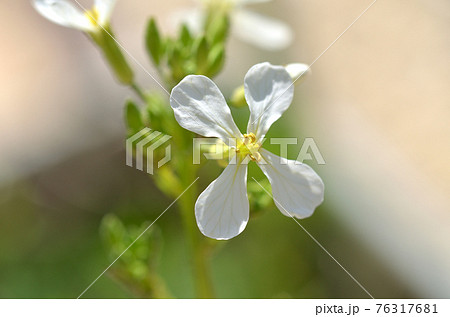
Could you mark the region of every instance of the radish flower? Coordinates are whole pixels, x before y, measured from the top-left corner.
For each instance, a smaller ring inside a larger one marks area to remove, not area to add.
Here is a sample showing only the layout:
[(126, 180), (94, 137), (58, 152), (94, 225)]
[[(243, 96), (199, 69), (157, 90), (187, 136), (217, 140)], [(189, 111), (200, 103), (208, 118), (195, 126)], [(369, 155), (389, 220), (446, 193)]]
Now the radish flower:
[(69, 1), (65, 0), (34, 0), (33, 3), (37, 11), (43, 16), (54, 23), (67, 27), (80, 30), (84, 32), (92, 33), (97, 31), (101, 27), (105, 28), (108, 26), (110, 19), (116, 0), (95, 0), (93, 8), (90, 11), (84, 12)]
[(312, 215), (316, 207), (324, 200), (324, 185), (321, 179), (308, 165), (280, 157), (262, 148), (262, 142), (271, 125), (286, 111), (292, 101), (294, 90), (291, 77), (284, 67), (262, 63), (254, 66), (247, 73), (244, 81), (245, 97), (250, 109), (250, 117), (245, 135), (241, 133), (234, 122), (229, 108), (222, 94), (216, 85), (207, 77), (198, 75), (188, 75), (172, 91), (170, 101), (177, 121), (182, 127), (205, 137), (216, 137), (229, 146), (231, 159), (229, 164), (218, 178), (211, 183), (200, 195), (195, 205), (195, 215), (199, 229), (205, 236), (220, 240), (225, 240), (235, 237), (243, 231), (249, 219), (249, 205), (247, 193), (247, 164), (252, 160), (260, 167), (271, 183), (274, 200), (276, 205), (284, 215), (302, 219)]

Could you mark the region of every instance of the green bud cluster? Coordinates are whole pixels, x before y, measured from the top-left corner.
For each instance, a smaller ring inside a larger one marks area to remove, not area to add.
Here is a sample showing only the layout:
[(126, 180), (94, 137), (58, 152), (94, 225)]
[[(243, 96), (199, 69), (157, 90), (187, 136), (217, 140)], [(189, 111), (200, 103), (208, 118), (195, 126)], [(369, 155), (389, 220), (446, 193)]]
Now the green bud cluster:
[[(166, 298), (170, 297), (162, 280), (155, 272), (158, 264), (161, 253), (162, 238), (159, 228), (153, 225), (147, 230), (149, 223), (145, 223), (140, 226), (132, 226), (126, 227), (118, 217), (110, 213), (103, 218), (100, 227), (100, 235), (109, 253), (110, 261), (118, 260), (113, 267), (112, 266), (108, 272), (111, 277), (131, 290), (137, 297), (146, 298)], [(126, 248), (127, 252), (123, 253)], [(141, 233), (145, 231), (145, 235)]]
[[(226, 12), (212, 14), (208, 13), (205, 19), (204, 30), (198, 34), (191, 32), (187, 25), (182, 24), (176, 37), (162, 35), (155, 19), (151, 18), (147, 25), (145, 39), (146, 49), (151, 60), (159, 72), (163, 80), (169, 88), (174, 86), (186, 76), (191, 74), (204, 75), (212, 78), (222, 70), (225, 60), (225, 45), (229, 28), (229, 19)], [(192, 152), (192, 140), (193, 134), (182, 129), (174, 119), (172, 111), (166, 97), (156, 92), (141, 93), (137, 91), (144, 104), (140, 106), (130, 99), (126, 102), (124, 112), (128, 136), (132, 136), (147, 127), (173, 137), (172, 141), (173, 151), (180, 155), (172, 159), (170, 166), (163, 166), (158, 169), (153, 176), (156, 185), (168, 197), (177, 197), (183, 189), (181, 176), (186, 169), (184, 157)], [(153, 153), (155, 161), (165, 155), (163, 148), (157, 150)], [(135, 87), (133, 82), (130, 86)], [(144, 148), (144, 157), (146, 152)]]
[(227, 37), (229, 26), (229, 22), (227, 14), (215, 19), (213, 23), (201, 33), (197, 35), (193, 34), (185, 24), (181, 26), (177, 36), (175, 38), (162, 36), (154, 18), (150, 19), (147, 26), (146, 37), (146, 47), (152, 61), (167, 81), (172, 82), (172, 86), (176, 84), (186, 76), (191, 74), (204, 75), (211, 78), (215, 76), (222, 70), (225, 60), (225, 42)]

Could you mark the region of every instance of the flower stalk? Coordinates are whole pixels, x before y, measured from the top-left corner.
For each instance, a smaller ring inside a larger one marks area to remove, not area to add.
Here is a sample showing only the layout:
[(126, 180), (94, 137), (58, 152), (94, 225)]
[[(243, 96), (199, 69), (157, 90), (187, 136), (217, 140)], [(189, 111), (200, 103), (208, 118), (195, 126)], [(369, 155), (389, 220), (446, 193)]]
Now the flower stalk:
[[(205, 240), (201, 235), (197, 228), (196, 222), (193, 216), (193, 209), (196, 197), (198, 193), (196, 185), (195, 183), (179, 200), (179, 206), (187, 242), (191, 256), (191, 262), (195, 287), (196, 298), (214, 298), (214, 292), (210, 269), (210, 246), (206, 244)], [(183, 182), (186, 187), (193, 181), (190, 178), (189, 181)]]
[[(198, 229), (193, 212), (196, 199), (199, 193), (197, 181), (193, 182), (197, 177), (198, 165), (194, 165), (191, 160), (179, 159), (174, 162), (173, 167), (179, 177), (180, 188), (184, 190), (190, 186), (189, 190), (179, 197), (178, 204), (185, 237), (191, 262), (190, 264), (193, 278), (195, 293), (197, 298), (214, 298), (215, 296), (210, 268), (210, 258), (212, 250), (211, 244), (201, 234)], [(192, 147), (185, 144), (191, 144), (189, 137), (193, 137), (190, 132), (187, 139), (185, 131), (176, 128), (174, 138), (174, 144), (181, 155), (184, 151), (192, 153)]]
[[(135, 91), (138, 89), (134, 83), (134, 75), (132, 70), (128, 64), (123, 54), (121, 49), (114, 38), (114, 35), (110, 27), (106, 26), (106, 27), (100, 29), (95, 32), (88, 33), (89, 35), (95, 43), (101, 50), (104, 56), (111, 67), (120, 83), (130, 86)], [(141, 99), (143, 95), (139, 92), (138, 94)]]

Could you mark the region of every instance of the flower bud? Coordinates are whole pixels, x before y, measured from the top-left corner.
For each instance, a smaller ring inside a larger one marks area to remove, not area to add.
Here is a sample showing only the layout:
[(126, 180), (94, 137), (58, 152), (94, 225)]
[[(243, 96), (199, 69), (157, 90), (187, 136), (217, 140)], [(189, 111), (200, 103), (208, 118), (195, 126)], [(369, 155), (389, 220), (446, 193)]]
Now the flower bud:
[(246, 103), (244, 87), (243, 85), (235, 89), (232, 96), (230, 101), (233, 106), (236, 107), (242, 107), (247, 106), (247, 101)]
[(292, 79), (296, 84), (300, 84), (301, 83), (305, 80), (307, 76), (311, 74), (311, 71), (310, 66), (300, 63), (292, 63), (285, 66), (286, 71), (288, 72)]

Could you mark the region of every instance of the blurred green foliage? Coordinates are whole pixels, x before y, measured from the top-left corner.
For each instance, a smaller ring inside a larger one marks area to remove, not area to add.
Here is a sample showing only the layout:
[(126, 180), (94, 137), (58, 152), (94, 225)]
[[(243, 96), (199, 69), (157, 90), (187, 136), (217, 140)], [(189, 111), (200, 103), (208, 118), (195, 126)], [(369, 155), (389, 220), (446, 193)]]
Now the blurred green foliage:
[[(112, 213), (120, 219), (129, 241), (141, 233), (146, 224), (154, 220), (171, 203), (149, 181), (146, 174), (123, 165), (124, 152), (115, 153), (114, 146), (108, 145), (67, 160), (57, 166), (43, 170), (28, 179), (0, 188), (0, 298), (76, 298), (111, 264), (120, 248), (111, 253), (99, 236), (98, 229), (104, 216)], [(304, 298), (366, 298), (365, 294), (328, 255), (316, 245), (293, 220), (282, 215), (271, 202), (258, 217), (253, 217), (242, 234), (228, 242), (217, 242), (217, 247), (212, 256), (212, 270), (217, 296), (221, 298), (272, 298), (281, 297)], [(325, 204), (317, 209), (314, 216), (301, 222), (324, 246), (372, 292), (390, 298), (413, 296), (371, 255), (367, 253), (351, 235), (335, 221), (338, 216), (332, 207)], [(172, 206), (156, 223), (159, 230), (149, 231), (141, 237), (143, 252), (127, 256), (132, 259), (153, 250), (150, 240), (155, 232), (158, 236), (160, 257), (156, 264), (156, 271), (165, 281), (171, 296), (182, 298), (195, 297), (186, 240), (181, 229), (181, 220), (176, 206)], [(108, 274), (103, 276), (84, 294), (82, 298), (132, 298), (141, 296)], [(214, 162), (208, 162), (202, 171), (200, 188), (205, 188), (221, 171)], [(110, 269), (120, 269), (121, 264), (117, 261)]]

